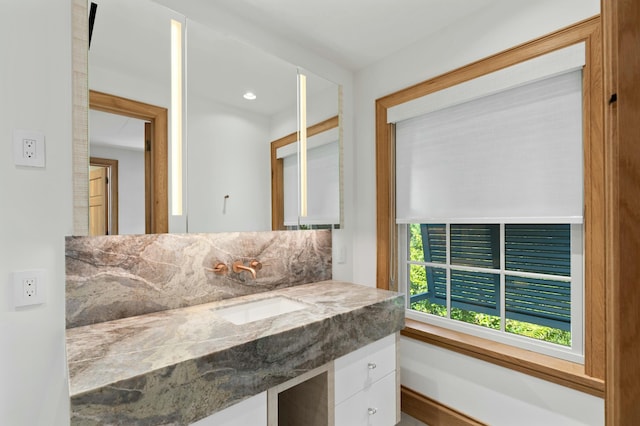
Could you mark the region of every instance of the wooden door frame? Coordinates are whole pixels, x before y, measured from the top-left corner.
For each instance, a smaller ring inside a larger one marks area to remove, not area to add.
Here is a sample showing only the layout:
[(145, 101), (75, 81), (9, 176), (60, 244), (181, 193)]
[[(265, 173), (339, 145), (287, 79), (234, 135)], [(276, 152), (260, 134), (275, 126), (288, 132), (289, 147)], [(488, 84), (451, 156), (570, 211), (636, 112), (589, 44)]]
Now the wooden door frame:
[[(89, 203), (89, 230), (88, 235), (92, 236), (109, 235), (109, 207), (107, 187), (107, 178), (109, 171), (107, 166), (95, 166), (91, 166), (88, 172), (89, 178), (89, 195), (88, 199)], [(96, 205), (96, 199), (102, 200)]]
[(151, 122), (144, 122), (144, 135), (145, 145), (144, 149), (145, 185), (145, 233), (148, 234), (152, 233), (152, 229), (151, 225), (153, 221), (152, 211), (153, 213), (153, 204), (150, 196), (148, 195), (152, 193), (152, 177), (153, 164), (152, 151), (148, 147), (152, 146), (153, 126)]
[(107, 228), (111, 230), (111, 235), (118, 235), (118, 160), (95, 157), (91, 156), (88, 164), (93, 167), (93, 165), (108, 168), (110, 172), (108, 177), (109, 181), (109, 188), (108, 207), (110, 215), (107, 216), (109, 226)]
[(607, 209), (606, 226), (607, 231), (606, 252), (606, 372), (605, 407), (606, 425), (612, 426), (636, 424), (640, 418), (640, 325), (640, 267), (637, 260), (640, 250), (640, 221), (638, 215), (640, 208), (640, 157), (638, 116), (640, 112), (640, 84), (637, 78), (637, 73), (640, 66), (640, 6), (637, 1), (621, 0), (603, 0), (601, 4), (604, 41), (604, 69), (605, 125)]
[(145, 175), (149, 174), (150, 178), (149, 184), (151, 191), (145, 195), (150, 198), (147, 204), (151, 206), (151, 224), (147, 229), (149, 233), (168, 233), (168, 113), (166, 108), (156, 106), (101, 92), (89, 90), (89, 108), (96, 110), (135, 118), (151, 122), (151, 140), (145, 142), (145, 150), (150, 150), (150, 170), (146, 171)]

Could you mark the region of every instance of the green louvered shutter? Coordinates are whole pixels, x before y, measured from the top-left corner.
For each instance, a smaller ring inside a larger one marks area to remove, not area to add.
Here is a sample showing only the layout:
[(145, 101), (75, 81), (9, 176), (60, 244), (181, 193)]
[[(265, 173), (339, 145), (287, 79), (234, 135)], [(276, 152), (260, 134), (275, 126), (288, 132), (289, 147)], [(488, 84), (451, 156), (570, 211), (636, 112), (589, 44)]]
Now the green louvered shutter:
[[(534, 225), (505, 225), (505, 264), (507, 271), (518, 271), (567, 277), (571, 276), (571, 241), (570, 224), (536, 224)], [(505, 281), (505, 304), (506, 318), (557, 328), (570, 331), (571, 303), (570, 281), (536, 278), (522, 278), (507, 275)]]
[[(519, 225), (506, 224), (505, 230), (505, 318), (567, 330), (570, 330), (571, 303), (570, 281), (548, 278), (517, 277), (509, 274), (510, 271), (549, 275), (569, 278), (571, 271), (571, 245), (570, 224), (541, 224)], [(451, 307), (493, 315), (500, 315), (500, 275), (495, 273), (456, 270), (455, 266), (462, 266), (491, 269), (500, 269), (500, 247), (499, 224), (480, 224), (476, 225), (451, 225)], [(425, 262), (446, 263), (446, 238), (445, 225), (421, 224), (421, 232)], [(428, 299), (430, 303), (446, 306), (446, 269), (426, 267), (427, 283), (427, 292), (412, 296), (411, 302)]]

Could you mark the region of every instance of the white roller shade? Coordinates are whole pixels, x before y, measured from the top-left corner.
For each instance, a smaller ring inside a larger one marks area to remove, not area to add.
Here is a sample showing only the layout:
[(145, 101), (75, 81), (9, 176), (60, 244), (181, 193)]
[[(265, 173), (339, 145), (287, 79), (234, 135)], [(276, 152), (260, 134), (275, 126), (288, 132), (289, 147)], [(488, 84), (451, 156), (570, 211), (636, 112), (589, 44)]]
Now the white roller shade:
[(297, 181), (297, 158), (295, 154), (284, 156), (283, 161), (284, 193), (284, 202), (285, 226), (296, 226), (300, 218), (300, 224), (311, 225), (318, 225), (339, 224), (339, 151), (338, 140), (327, 143), (325, 142), (307, 151), (308, 195), (307, 217), (298, 218)]
[(525, 223), (582, 222), (583, 200), (582, 107), (582, 72), (578, 70), (537, 81), (397, 123), (396, 130), (396, 149), (397, 223), (454, 222), (458, 223), (483, 222)]

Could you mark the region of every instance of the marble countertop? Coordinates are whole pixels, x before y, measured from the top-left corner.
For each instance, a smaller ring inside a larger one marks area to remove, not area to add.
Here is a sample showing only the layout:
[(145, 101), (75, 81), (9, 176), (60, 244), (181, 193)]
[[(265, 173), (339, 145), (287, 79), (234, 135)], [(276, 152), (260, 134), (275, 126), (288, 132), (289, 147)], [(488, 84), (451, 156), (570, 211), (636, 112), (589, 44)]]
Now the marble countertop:
[[(72, 415), (72, 424), (187, 424), (283, 382), (401, 329), (404, 324), (404, 296), (396, 293), (339, 281), (323, 281), (183, 308), (164, 311), (68, 329), (66, 335)], [(310, 305), (304, 309), (237, 326), (217, 316), (215, 309), (274, 296), (282, 296)]]

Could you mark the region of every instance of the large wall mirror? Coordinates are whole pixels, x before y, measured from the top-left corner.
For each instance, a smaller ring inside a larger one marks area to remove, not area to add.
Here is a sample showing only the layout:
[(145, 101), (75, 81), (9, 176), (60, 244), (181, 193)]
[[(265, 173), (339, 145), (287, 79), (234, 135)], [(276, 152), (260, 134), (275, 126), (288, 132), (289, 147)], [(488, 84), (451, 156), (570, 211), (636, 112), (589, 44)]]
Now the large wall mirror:
[[(330, 167), (339, 183), (341, 142), (339, 127), (340, 105), (339, 86), (198, 21), (197, 17), (186, 16), (149, 0), (96, 0), (97, 9), (88, 58), (90, 99), (89, 128), (91, 175), (100, 170), (110, 179), (101, 205), (92, 193), (92, 210), (105, 212), (97, 227), (108, 233), (257, 231), (311, 226), (304, 218), (273, 221), (273, 210), (285, 201), (273, 196), (271, 143), (287, 137), (297, 142), (300, 131), (298, 74), (306, 76), (307, 129), (332, 120), (335, 126), (323, 129), (324, 135), (309, 134), (311, 156), (309, 170), (309, 205), (326, 205), (332, 197), (340, 199), (339, 189), (328, 196), (322, 185), (315, 187), (318, 154), (329, 150), (326, 140), (333, 139), (336, 155)], [(175, 150), (176, 126), (170, 119), (177, 108), (171, 101), (171, 20), (181, 25), (183, 41), (182, 144)], [(312, 223), (321, 226), (335, 226), (340, 224), (339, 214), (326, 220)], [(297, 204), (298, 191), (291, 192), (292, 183), (282, 182), (289, 187), (288, 205)], [(287, 156), (299, 158), (298, 151), (280, 152), (282, 162)], [(174, 203), (182, 208), (182, 215), (171, 215)], [(181, 196), (171, 184), (180, 181), (182, 185)], [(320, 139), (324, 140), (324, 151), (317, 148)], [(162, 122), (163, 109), (167, 118)]]

